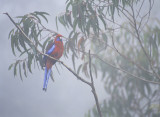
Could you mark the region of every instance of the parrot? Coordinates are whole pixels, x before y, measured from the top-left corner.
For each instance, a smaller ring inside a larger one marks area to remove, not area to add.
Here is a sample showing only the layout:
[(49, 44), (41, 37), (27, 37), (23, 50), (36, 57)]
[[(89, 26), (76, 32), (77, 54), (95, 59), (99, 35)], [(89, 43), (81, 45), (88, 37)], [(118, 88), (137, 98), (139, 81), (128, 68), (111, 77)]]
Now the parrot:
[[(61, 34), (57, 34), (53, 42), (49, 43), (46, 48), (46, 54), (53, 57), (53, 58), (57, 59), (57, 60), (61, 58), (62, 54), (63, 54), (64, 48), (62, 40), (62, 36)], [(47, 89), (48, 81), (51, 73), (51, 69), (52, 67), (56, 62), (56, 60), (54, 60), (46, 56), (44, 56), (43, 61), (44, 59), (45, 69), (44, 79), (43, 90), (46, 91)]]

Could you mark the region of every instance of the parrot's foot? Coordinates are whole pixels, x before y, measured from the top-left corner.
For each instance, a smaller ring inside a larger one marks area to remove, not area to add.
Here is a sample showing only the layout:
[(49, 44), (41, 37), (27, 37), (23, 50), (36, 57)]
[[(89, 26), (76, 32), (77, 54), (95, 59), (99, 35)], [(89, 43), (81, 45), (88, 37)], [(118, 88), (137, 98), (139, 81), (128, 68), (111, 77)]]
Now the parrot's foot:
[(47, 91), (47, 89), (45, 88), (43, 88), (43, 91)]

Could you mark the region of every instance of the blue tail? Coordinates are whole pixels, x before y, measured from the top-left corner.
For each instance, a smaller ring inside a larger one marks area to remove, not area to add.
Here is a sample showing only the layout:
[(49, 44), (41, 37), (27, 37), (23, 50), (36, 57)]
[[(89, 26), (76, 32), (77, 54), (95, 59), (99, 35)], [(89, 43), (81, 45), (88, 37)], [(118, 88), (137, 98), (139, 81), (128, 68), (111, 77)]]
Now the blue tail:
[(44, 83), (43, 86), (43, 90), (46, 91), (47, 89), (48, 81), (50, 76), (51, 70), (51, 68), (47, 70), (47, 68), (45, 68)]

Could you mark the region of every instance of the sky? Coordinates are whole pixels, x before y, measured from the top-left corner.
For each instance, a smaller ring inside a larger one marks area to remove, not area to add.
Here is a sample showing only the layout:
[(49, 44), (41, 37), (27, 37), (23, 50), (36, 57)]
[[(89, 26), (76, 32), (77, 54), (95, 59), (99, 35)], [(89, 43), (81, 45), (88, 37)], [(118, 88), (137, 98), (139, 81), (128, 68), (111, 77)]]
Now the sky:
[[(60, 76), (54, 67), (53, 68), (55, 82), (49, 81), (47, 93), (42, 90), (43, 83), (44, 71), (35, 69), (28, 77), (23, 79), (23, 82), (21, 81), (19, 76), (14, 77), (12, 70), (8, 71), (9, 65), (15, 61), (16, 57), (12, 55), (10, 44), (10, 40), (8, 40), (8, 36), (9, 32), (14, 26), (8, 18), (8, 17), (1, 13), (7, 12), (15, 19), (14, 17), (26, 14), (31, 12), (38, 11), (44, 11), (50, 13), (49, 20), (48, 24), (45, 23), (46, 27), (56, 31), (55, 20), (55, 16), (60, 13), (65, 11), (65, 0), (5, 0), (0, 0), (0, 41), (1, 39), (0, 48), (0, 52), (2, 56), (0, 58), (0, 117), (34, 117), (83, 117), (85, 113), (95, 105), (94, 98), (90, 88), (85, 84), (78, 80), (68, 71), (64, 68), (60, 69), (61, 73)], [(103, 86), (100, 79), (95, 79), (96, 88), (97, 92), (100, 102), (104, 99), (106, 95), (104, 91)], [(69, 32), (68, 33), (61, 25), (58, 31), (67, 36)], [(71, 66), (69, 60), (62, 58), (63, 61), (69, 66)]]
[[(14, 26), (8, 18), (8, 17), (1, 13), (8, 12), (14, 19), (14, 17), (26, 14), (31, 12), (38, 11), (44, 11), (50, 14), (49, 18), (49, 22), (47, 25), (45, 22), (45, 26), (53, 30), (56, 30), (55, 20), (55, 16), (60, 13), (65, 11), (65, 0), (0, 0), (0, 41), (1, 39), (0, 47), (0, 51), (1, 55), (0, 60), (0, 117), (34, 117), (83, 117), (85, 113), (95, 105), (93, 94), (91, 93), (91, 89), (87, 85), (76, 79), (76, 77), (64, 68), (60, 68), (61, 74), (59, 75), (54, 67), (53, 68), (55, 82), (49, 81), (47, 93), (42, 90), (43, 82), (44, 71), (38, 70), (37, 69), (33, 70), (33, 74), (29, 74), (28, 78), (24, 78), (22, 83), (19, 77), (14, 77), (12, 70), (8, 72), (8, 66), (16, 60), (16, 57), (13, 56), (10, 45), (10, 40), (8, 40), (8, 36), (9, 32)], [(99, 100), (101, 103), (106, 96), (100, 77), (99, 79), (95, 79), (96, 90), (98, 95)], [(157, 0), (155, 0), (155, 5), (151, 13), (159, 17), (159, 10), (160, 2)], [(61, 25), (58, 31), (67, 36), (69, 32), (68, 33)], [(71, 66), (70, 61), (72, 60), (68, 60), (63, 58), (61, 59), (69, 66)]]

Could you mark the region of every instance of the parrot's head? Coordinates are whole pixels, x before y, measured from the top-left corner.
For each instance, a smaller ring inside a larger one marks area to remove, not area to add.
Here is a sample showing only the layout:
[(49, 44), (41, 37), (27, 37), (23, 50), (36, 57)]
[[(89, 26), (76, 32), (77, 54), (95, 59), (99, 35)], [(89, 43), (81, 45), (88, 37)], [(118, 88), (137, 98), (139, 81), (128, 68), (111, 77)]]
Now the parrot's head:
[(62, 41), (62, 37), (61, 39), (62, 35), (61, 34), (57, 34), (55, 40), (56, 41)]

